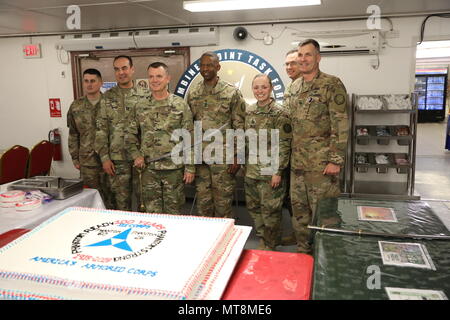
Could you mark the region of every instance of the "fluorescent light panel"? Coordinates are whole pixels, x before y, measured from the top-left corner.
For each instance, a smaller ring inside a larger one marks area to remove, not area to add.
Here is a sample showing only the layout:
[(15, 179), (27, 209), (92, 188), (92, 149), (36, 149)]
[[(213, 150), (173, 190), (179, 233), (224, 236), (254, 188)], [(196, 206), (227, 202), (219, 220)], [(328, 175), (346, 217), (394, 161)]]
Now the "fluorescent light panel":
[(204, 1), (198, 0), (194, 1), (183, 1), (183, 9), (193, 12), (225, 11), (238, 10), (262, 9), (271, 8), (278, 8), (302, 6), (319, 5), (321, 4), (321, 0), (202, 0)]
[(450, 57), (450, 41), (446, 40), (442, 41), (427, 41), (422, 43), (422, 44), (417, 46), (416, 54), (416, 58), (431, 58)]

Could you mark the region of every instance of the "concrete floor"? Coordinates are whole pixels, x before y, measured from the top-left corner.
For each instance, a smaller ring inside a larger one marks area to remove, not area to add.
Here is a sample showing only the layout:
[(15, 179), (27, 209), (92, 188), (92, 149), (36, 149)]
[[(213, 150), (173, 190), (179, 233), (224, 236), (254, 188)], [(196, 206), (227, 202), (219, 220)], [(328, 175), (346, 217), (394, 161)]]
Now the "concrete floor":
[[(450, 231), (450, 151), (445, 150), (446, 129), (447, 121), (440, 123), (419, 123), (417, 130), (418, 134), (417, 139), (415, 180), (415, 194), (420, 196), (422, 200), (427, 202), (447, 227)], [(253, 223), (243, 203), (235, 204), (233, 207), (236, 220), (236, 224), (241, 225), (253, 226)], [(287, 209), (283, 209), (282, 225), (283, 229), (283, 235), (291, 234), (292, 228), (289, 214)], [(256, 249), (258, 246), (258, 240), (253, 229), (244, 249)], [(185, 206), (184, 211), (185, 214), (195, 214), (196, 210), (192, 208), (192, 201), (188, 201)], [(295, 246), (279, 246), (276, 250), (286, 252), (296, 252)]]
[(422, 201), (426, 201), (450, 231), (450, 151), (445, 149), (445, 144), (447, 129), (447, 120), (439, 123), (419, 123), (418, 126), (415, 180), (415, 194), (419, 195)]

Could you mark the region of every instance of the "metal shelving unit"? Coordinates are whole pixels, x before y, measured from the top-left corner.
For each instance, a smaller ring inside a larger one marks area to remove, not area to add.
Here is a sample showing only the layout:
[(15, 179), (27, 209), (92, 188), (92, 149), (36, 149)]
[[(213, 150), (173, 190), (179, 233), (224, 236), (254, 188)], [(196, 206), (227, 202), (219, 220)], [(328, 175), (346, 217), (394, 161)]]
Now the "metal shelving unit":
[(349, 191), (351, 197), (397, 199), (419, 199), (414, 193), (417, 117), (417, 98), (416, 94), (394, 95), (352, 95), (352, 117), (350, 171)]

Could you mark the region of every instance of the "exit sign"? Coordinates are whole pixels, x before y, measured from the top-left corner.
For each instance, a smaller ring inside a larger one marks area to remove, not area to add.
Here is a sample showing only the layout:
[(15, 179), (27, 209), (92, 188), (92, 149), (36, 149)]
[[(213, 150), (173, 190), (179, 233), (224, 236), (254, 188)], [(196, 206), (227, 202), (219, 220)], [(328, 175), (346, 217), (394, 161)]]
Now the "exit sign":
[(41, 58), (41, 53), (40, 44), (25, 44), (27, 45), (23, 45), (23, 52), (24, 58)]

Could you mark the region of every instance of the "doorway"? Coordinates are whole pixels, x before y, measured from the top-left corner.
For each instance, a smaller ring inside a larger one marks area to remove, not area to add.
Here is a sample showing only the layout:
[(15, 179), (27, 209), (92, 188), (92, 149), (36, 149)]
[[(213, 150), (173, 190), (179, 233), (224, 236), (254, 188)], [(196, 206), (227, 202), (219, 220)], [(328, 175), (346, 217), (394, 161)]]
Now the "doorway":
[(179, 47), (177, 48), (159, 48), (120, 50), (84, 51), (77, 51), (71, 52), (73, 84), (74, 96), (77, 99), (83, 96), (82, 81), (82, 72), (89, 68), (95, 68), (101, 72), (104, 84), (115, 84), (116, 81), (113, 68), (113, 61), (115, 56), (122, 55), (127, 55), (132, 57), (135, 68), (134, 80), (140, 83), (144, 83), (148, 79), (147, 70), (149, 64), (159, 61), (165, 63), (169, 68), (169, 73), (171, 76), (171, 81), (169, 84), (169, 91), (173, 92), (179, 79), (189, 65), (190, 61), (189, 51), (189, 47)]
[(424, 199), (441, 199), (450, 200), (450, 136), (448, 119), (449, 109), (449, 80), (448, 76), (450, 64), (450, 40), (437, 40), (435, 41), (425, 41), (417, 46), (416, 57), (416, 82), (415, 91), (419, 97), (418, 103), (419, 107), (419, 122), (417, 126), (417, 138), (415, 190)]

